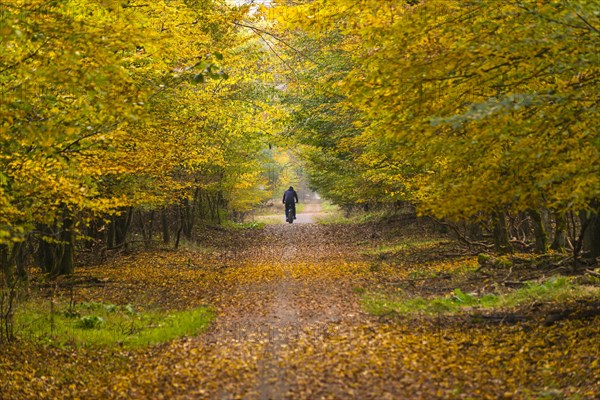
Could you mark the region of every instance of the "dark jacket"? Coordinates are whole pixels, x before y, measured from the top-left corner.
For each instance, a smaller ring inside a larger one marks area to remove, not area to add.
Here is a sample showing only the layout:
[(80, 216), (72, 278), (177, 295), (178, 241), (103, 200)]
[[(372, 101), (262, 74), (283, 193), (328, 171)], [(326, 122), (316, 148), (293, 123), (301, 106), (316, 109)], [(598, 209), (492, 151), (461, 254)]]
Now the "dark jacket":
[(292, 189), (287, 189), (283, 196), (283, 202), (287, 204), (299, 203), (298, 202), (298, 196), (296, 191)]

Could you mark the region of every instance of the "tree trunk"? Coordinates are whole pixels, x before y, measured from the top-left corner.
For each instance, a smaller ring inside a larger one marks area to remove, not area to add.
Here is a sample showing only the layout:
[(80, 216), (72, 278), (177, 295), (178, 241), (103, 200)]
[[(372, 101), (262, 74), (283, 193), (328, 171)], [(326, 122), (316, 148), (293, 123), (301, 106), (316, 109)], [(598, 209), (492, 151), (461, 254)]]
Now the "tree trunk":
[(114, 247), (117, 248), (122, 247), (126, 247), (126, 240), (128, 231), (131, 224), (132, 219), (133, 215), (133, 208), (129, 207), (127, 211), (118, 216), (114, 218), (113, 223), (115, 226), (115, 240)]
[(60, 238), (61, 242), (59, 245), (62, 249), (61, 253), (62, 257), (60, 259), (56, 269), (54, 275), (71, 275), (74, 271), (74, 223), (71, 217), (66, 217), (62, 229)]
[(184, 198), (183, 203), (181, 210), (181, 225), (183, 229), (183, 233), (188, 240), (191, 240), (194, 220), (194, 206), (190, 204), (188, 200)]
[(167, 208), (166, 208), (162, 210), (161, 217), (162, 233), (163, 239), (163, 243), (167, 245), (170, 243), (170, 236), (168, 220), (167, 215)]
[(494, 227), (493, 231), (494, 243), (496, 251), (502, 254), (512, 253), (513, 249), (511, 245), (509, 240), (508, 231), (505, 215), (503, 211), (493, 213)]
[(596, 257), (600, 257), (600, 217), (599, 208), (596, 203), (596, 206), (593, 214), (589, 215), (588, 218), (587, 228), (584, 233), (583, 240), (583, 249), (586, 254), (589, 258), (595, 259)]
[(37, 256), (38, 263), (43, 273), (52, 274), (57, 268), (56, 266), (60, 257), (58, 245), (52, 242), (57, 240), (52, 229), (45, 225), (41, 225), (38, 229), (41, 234)]
[(9, 250), (7, 245), (0, 245), (0, 265), (2, 270), (2, 274), (6, 282), (10, 282), (12, 279), (12, 270), (11, 266), (9, 262)]
[(567, 235), (567, 231), (566, 220), (564, 214), (560, 213), (555, 213), (555, 229), (553, 241), (550, 248), (553, 250), (560, 252), (565, 252), (566, 246)]
[(54, 276), (70, 274), (74, 273), (74, 265), (73, 261), (74, 255), (74, 232), (73, 234), (74, 223), (71, 217), (65, 217), (63, 225), (56, 234), (57, 228), (51, 228), (47, 226), (40, 226), (39, 230), (42, 234), (40, 241), (38, 252), (38, 262), (43, 272)]
[(140, 229), (145, 246), (146, 247), (148, 247), (148, 239), (145, 224), (143, 212), (140, 208), (140, 210), (137, 210), (138, 220), (139, 229)]
[(108, 224), (107, 234), (106, 241), (106, 245), (107, 249), (110, 249), (115, 248), (116, 233), (116, 229), (114, 221), (114, 217)]
[(25, 241), (17, 243), (13, 246), (13, 250), (12, 261), (16, 268), (16, 277), (22, 281), (26, 281), (28, 277), (26, 266), (27, 257), (26, 256), (26, 248), (28, 244), (29, 238)]
[(179, 218), (180, 222), (179, 227), (176, 233), (176, 236), (174, 248), (178, 249), (180, 241), (182, 231), (183, 231), (185, 223), (185, 214), (183, 208), (180, 207), (179, 212)]
[(530, 210), (529, 214), (531, 217), (533, 223), (533, 227), (535, 238), (535, 252), (541, 254), (545, 254), (548, 249), (548, 240), (544, 221), (542, 215), (536, 210)]
[(149, 219), (148, 236), (149, 243), (152, 244), (153, 236), (154, 222), (155, 212), (153, 209), (150, 213)]

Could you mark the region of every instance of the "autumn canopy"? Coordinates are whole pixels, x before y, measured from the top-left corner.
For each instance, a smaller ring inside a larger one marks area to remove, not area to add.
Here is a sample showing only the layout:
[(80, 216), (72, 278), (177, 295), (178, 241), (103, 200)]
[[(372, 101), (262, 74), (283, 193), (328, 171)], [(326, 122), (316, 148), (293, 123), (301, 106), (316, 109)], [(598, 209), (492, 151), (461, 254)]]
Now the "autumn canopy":
[[(597, 236), (600, 189), (600, 158), (598, 126), (598, 6), (597, 2), (377, 1), (313, 1), (290, 7), (231, 7), (221, 1), (140, 2), (15, 1), (3, 5), (1, 76), (2, 86), (0, 184), (0, 240), (5, 254), (34, 236), (46, 243), (69, 242), (109, 225), (107, 232), (122, 230), (132, 210), (156, 211), (172, 206), (183, 207), (203, 196), (221, 207), (243, 211), (265, 198), (260, 192), (270, 143), (293, 145), (303, 157), (314, 188), (340, 205), (410, 201), (420, 212), (453, 221), (494, 219), (503, 231), (507, 214), (544, 212), (561, 225), (568, 213), (585, 214)], [(50, 253), (43, 263), (49, 272), (69, 272), (70, 262)], [(117, 237), (108, 246), (118, 246), (126, 239)]]

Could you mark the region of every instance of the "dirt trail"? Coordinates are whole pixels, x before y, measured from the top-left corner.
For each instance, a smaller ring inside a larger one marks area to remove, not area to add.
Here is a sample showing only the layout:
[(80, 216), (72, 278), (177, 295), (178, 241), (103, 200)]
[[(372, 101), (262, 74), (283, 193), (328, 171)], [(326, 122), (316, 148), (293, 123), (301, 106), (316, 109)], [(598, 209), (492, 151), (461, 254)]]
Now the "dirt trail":
[[(281, 399), (294, 397), (288, 384), (296, 379), (294, 372), (287, 368), (284, 356), (293, 342), (306, 337), (317, 338), (325, 334), (329, 326), (340, 323), (341, 319), (353, 319), (362, 314), (356, 299), (344, 284), (336, 280), (323, 281), (303, 277), (306, 268), (318, 269), (318, 264), (336, 254), (333, 250), (342, 251), (334, 238), (327, 235), (327, 230), (311, 223), (313, 216), (320, 214), (320, 205), (311, 203), (298, 218), (299, 223), (268, 226), (264, 236), (270, 243), (259, 252), (253, 253), (252, 258), (255, 263), (266, 263), (279, 272), (279, 278), (261, 283), (241, 286), (232, 297), (243, 299), (244, 309), (241, 313), (238, 302), (224, 303), (212, 333), (218, 335), (217, 346), (227, 347), (229, 342), (254, 343), (258, 342), (264, 345), (257, 357), (257, 365), (255, 389), (242, 397), (264, 399)], [(220, 398), (236, 398), (233, 394), (224, 391), (220, 393)]]
[(281, 362), (280, 354), (283, 347), (288, 345), (289, 337), (299, 326), (298, 312), (294, 307), (292, 300), (294, 288), (289, 265), (293, 263), (293, 242), (287, 239), (287, 245), (283, 252), (281, 261), (283, 266), (284, 276), (269, 288), (274, 294), (274, 299), (269, 308), (267, 318), (269, 320), (268, 327), (269, 336), (264, 359), (260, 362), (257, 383), (257, 390), (260, 399), (274, 399), (283, 398), (288, 390), (285, 375), (289, 372), (278, 367)]
[[(283, 277), (264, 288), (273, 294), (273, 300), (268, 306), (267, 315), (269, 336), (264, 359), (259, 364), (259, 371), (257, 380), (259, 397), (262, 400), (286, 398), (292, 394), (287, 383), (294, 379), (293, 372), (288, 369), (282, 356), (290, 345), (301, 336), (323, 335), (329, 324), (339, 322), (344, 309), (358, 309), (356, 302), (340, 292), (340, 288), (333, 283), (320, 285), (303, 281), (297, 267), (301, 261), (316, 255), (318, 251), (316, 244), (326, 242), (325, 238), (320, 237), (318, 227), (301, 227), (297, 225), (280, 226), (269, 227), (270, 236), (274, 238), (275, 247), (281, 246), (281, 258), (279, 262), (283, 272)], [(320, 204), (309, 204), (303, 213), (298, 215), (297, 223), (305, 224), (311, 223), (313, 216), (320, 214)]]
[(304, 208), (302, 213), (297, 213), (297, 219), (293, 222), (296, 223), (306, 224), (309, 223), (314, 223), (317, 217), (323, 215), (320, 203), (307, 203)]

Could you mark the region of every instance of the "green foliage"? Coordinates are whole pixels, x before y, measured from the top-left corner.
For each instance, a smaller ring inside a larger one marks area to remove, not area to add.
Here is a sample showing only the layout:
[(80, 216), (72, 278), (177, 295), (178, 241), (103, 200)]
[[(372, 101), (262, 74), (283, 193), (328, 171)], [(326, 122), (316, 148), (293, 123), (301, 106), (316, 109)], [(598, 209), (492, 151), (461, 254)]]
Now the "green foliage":
[(104, 323), (104, 319), (102, 317), (95, 315), (92, 315), (88, 316), (84, 316), (80, 318), (78, 322), (77, 327), (84, 329), (90, 329), (99, 328)]

